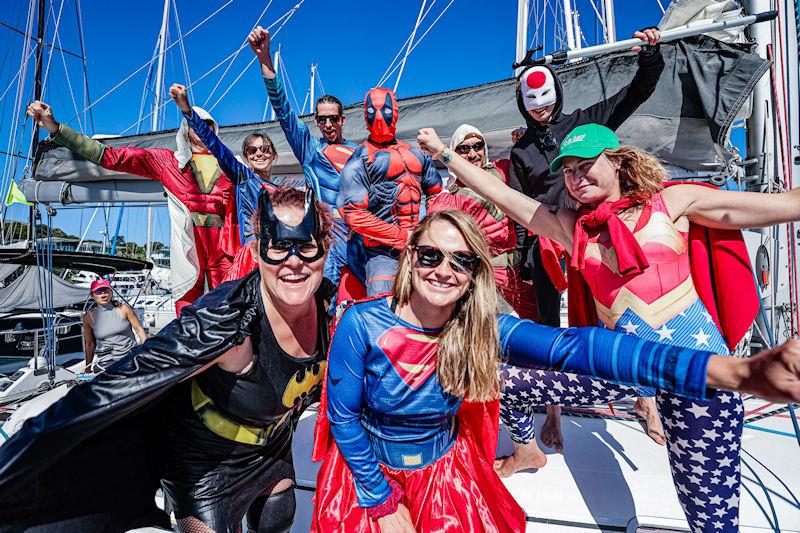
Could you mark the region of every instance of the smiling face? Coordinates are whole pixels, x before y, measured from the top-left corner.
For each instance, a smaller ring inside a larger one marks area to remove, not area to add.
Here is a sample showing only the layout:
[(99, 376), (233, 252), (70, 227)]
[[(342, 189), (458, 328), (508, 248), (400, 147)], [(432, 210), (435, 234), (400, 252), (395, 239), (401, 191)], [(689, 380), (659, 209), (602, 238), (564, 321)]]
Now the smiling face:
[(346, 119), (338, 105), (333, 103), (318, 103), (316, 107), (316, 115), (315, 119), (322, 135), (328, 143), (334, 144), (343, 142), (342, 130)]
[[(254, 259), (258, 265), (261, 277), (261, 284), (273, 304), (277, 307), (296, 307), (307, 306), (313, 299), (314, 295), (322, 282), (325, 254), (321, 255), (316, 261), (306, 262), (295, 254), (290, 254), (281, 262), (277, 264), (271, 264), (264, 261), (261, 257), (259, 251), (259, 241), (255, 240), (250, 243), (250, 250)], [(304, 212), (302, 208), (289, 206), (274, 206), (273, 209), (276, 217), (285, 224), (291, 226), (298, 226), (303, 220)], [(302, 254), (307, 246), (323, 246), (312, 237), (311, 241), (305, 245), (299, 247)], [(277, 254), (283, 253), (278, 249)]]
[(97, 305), (104, 306), (109, 304), (112, 300), (112, 290), (107, 287), (103, 287), (91, 293), (91, 297)]
[(271, 176), (271, 168), (276, 156), (275, 150), (270, 140), (260, 135), (255, 135), (252, 139), (246, 140), (243, 149), (243, 153), (247, 161), (255, 173), (265, 177)]
[(455, 151), (462, 157), (466, 159), (472, 164), (478, 167), (483, 167), (486, 156), (485, 140), (476, 134), (469, 134), (460, 144), (455, 147)]
[[(421, 235), (417, 243), (417, 249), (407, 248), (406, 253), (411, 266), (412, 293), (411, 298), (417, 300), (428, 308), (441, 311), (443, 316), (449, 317), (458, 302), (469, 289), (472, 283), (472, 278), (470, 274), (454, 267), (452, 253), (459, 253), (474, 255), (459, 230), (452, 224), (444, 220), (433, 221), (428, 230)], [(437, 249), (445, 253), (444, 259), (437, 266), (427, 267), (420, 262), (421, 249), (426, 247)]]
[(614, 201), (621, 198), (621, 191), (619, 179), (617, 175), (618, 165), (609, 158), (603, 152), (599, 156), (588, 159), (584, 159), (576, 157), (564, 157), (562, 169), (564, 174), (565, 185), (571, 197), (575, 200), (584, 205), (594, 206), (605, 201)]

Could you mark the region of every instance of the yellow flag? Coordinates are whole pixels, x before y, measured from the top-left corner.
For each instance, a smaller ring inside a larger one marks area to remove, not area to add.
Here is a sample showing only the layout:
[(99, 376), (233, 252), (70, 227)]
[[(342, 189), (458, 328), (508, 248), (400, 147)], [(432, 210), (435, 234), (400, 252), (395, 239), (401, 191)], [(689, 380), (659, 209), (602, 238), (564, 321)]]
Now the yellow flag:
[(12, 180), (8, 193), (5, 200), (5, 204), (6, 206), (10, 205), (14, 203), (20, 203), (25, 205), (32, 206), (33, 204), (27, 201), (22, 191), (18, 187), (15, 181)]

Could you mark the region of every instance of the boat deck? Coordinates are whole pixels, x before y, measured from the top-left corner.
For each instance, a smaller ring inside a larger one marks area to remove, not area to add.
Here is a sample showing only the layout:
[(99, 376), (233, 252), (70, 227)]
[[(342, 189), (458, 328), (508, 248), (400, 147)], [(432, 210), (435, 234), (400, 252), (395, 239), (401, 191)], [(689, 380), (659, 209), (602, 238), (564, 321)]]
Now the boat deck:
[[(672, 482), (665, 448), (658, 446), (645, 434), (641, 424), (627, 416), (627, 404), (615, 405), (616, 417), (602, 418), (565, 414), (562, 420), (565, 448), (563, 455), (549, 451), (547, 466), (537, 471), (522, 471), (504, 482), (528, 515), (528, 531), (547, 532), (610, 531), (646, 532), (667, 531), (688, 531)], [(774, 405), (755, 398), (745, 401), (746, 412), (743, 438), (740, 528), (742, 532), (800, 532), (800, 445), (795, 436), (790, 417), (784, 405)], [(293, 532), (308, 532), (312, 510), (311, 498), (318, 466), (310, 464), (310, 445), (316, 413), (308, 412), (300, 423), (294, 442), (298, 505)], [(513, 445), (502, 430), (498, 455), (511, 453)], [(537, 415), (537, 429), (545, 419)], [(598, 413), (607, 412), (606, 408), (597, 408)]]

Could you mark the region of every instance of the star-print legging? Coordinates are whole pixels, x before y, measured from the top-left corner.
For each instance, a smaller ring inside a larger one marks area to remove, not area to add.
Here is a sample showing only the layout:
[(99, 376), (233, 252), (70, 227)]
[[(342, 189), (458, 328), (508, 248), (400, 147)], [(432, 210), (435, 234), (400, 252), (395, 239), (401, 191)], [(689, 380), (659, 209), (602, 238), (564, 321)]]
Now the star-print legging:
[[(658, 391), (656, 399), (664, 426), (672, 475), (680, 502), (693, 532), (739, 532), (740, 446), (744, 409), (738, 393), (721, 392), (709, 401), (695, 401)], [(567, 407), (602, 404), (637, 397), (637, 388), (563, 373), (526, 369), (504, 364), (501, 369), (504, 399), (501, 403), (501, 419), (514, 442), (525, 444), (535, 439), (532, 412), (535, 406), (555, 404)]]

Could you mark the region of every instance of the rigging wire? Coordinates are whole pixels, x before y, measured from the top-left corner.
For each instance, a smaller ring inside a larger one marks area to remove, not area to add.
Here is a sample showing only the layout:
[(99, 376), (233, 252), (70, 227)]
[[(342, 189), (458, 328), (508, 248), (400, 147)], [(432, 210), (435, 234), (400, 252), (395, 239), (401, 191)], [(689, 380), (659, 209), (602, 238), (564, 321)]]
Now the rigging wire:
[[(254, 62), (258, 58), (254, 56), (236, 78), (230, 84), (226, 90), (209, 109), (209, 111), (213, 110), (233, 88)], [(274, 33), (276, 37), (278, 34), (304, 2), (306, 0), (300, 0), (300, 2), (294, 6), (291, 10), (284, 15), (285, 19)], [(249, 45), (246, 40), (242, 48)], [(271, 27), (275, 25), (279, 21), (276, 21)]]
[(418, 29), (420, 25), (427, 0), (422, 0), (418, 16), (409, 38), (408, 42), (409, 44), (403, 57), (400, 68), (396, 78), (395, 84), (393, 88), (394, 92), (396, 93), (408, 58), (411, 51), (412, 45)]
[[(62, 63), (64, 68), (66, 80), (71, 99), (75, 112), (78, 113), (78, 106), (76, 101), (71, 79), (67, 65), (65, 55), (62, 48), (58, 48), (61, 52)], [(83, 120), (79, 117), (77, 120), (81, 131), (84, 131), (84, 125)], [(54, 36), (54, 41), (57, 41), (59, 45), (61, 45), (60, 34), (56, 33)], [(51, 6), (52, 9), (52, 3)]]
[(281, 69), (281, 76), (283, 80), (285, 80), (287, 86), (292, 97), (293, 101), (295, 105), (294, 109), (299, 109), (298, 104), (297, 98), (292, 86), (290, 77), (288, 76), (288, 72), (285, 65), (285, 57), (282, 53), (280, 60), (279, 69)]
[[(63, 12), (64, 0), (61, 0), (59, 11), (57, 16), (55, 15), (52, 1), (50, 4), (50, 13), (53, 17), (55, 22), (54, 31), (52, 41), (55, 42), (57, 36), (58, 36), (62, 12)], [(50, 46), (46, 68), (42, 81), (41, 93), (44, 98), (46, 85), (49, 78), (49, 74), (53, 56), (54, 48)]]
[[(179, 47), (183, 64), (185, 79), (189, 86), (191, 86), (191, 81), (188, 64), (187, 55), (186, 55), (184, 39), (180, 23), (176, 0), (172, 0), (172, 4), (176, 27), (178, 32), (180, 47)], [(189, 96), (193, 101), (193, 93), (189, 88)]]
[[(82, 105), (87, 106), (90, 100), (88, 77), (86, 65), (86, 60), (83, 27), (80, 4), (80, 0), (74, 0), (76, 11), (76, 20), (79, 38), (80, 48), (82, 58), (84, 91), (84, 97)], [(95, 130), (92, 111), (89, 109), (89, 123), (91, 126), (91, 131), (94, 135)]]
[[(398, 51), (395, 56), (389, 64), (381, 77), (375, 87), (381, 86), (391, 75), (389, 71), (395, 66), (395, 64), (412, 39), (412, 35), (410, 33), (408, 37)], [(435, 4), (437, 0), (433, 0), (429, 6), (422, 16), (423, 21), (427, 16)]]
[[(123, 135), (131, 129), (135, 127), (154, 113), (159, 111), (172, 100), (168, 96), (158, 107), (143, 117), (135, 123), (122, 130), (118, 135)], [(223, 64), (242, 48), (248, 44), (245, 44), (218, 63), (210, 69), (203, 75), (194, 81), (192, 85), (195, 85), (204, 79)], [(305, 0), (301, 0), (297, 5), (292, 8), (270, 25), (267, 29), (270, 29), (282, 21), (286, 22)], [(247, 65), (244, 71), (240, 74), (223, 95), (214, 105), (216, 105), (230, 90), (253, 62), (256, 58)], [(283, 26), (283, 23), (275, 33), (275, 36)], [(213, 110), (213, 105), (209, 110)], [(187, 33), (185, 37), (189, 35)]]
[[(423, 34), (413, 45), (408, 52), (409, 54), (423, 41), (425, 37), (447, 11), (452, 4), (453, 4), (455, 0), (450, 0), (448, 4), (445, 7), (433, 21), (431, 24)], [(400, 65), (398, 64), (388, 73), (387, 79), (398, 69)]]
[[(85, 113), (111, 94), (137, 74), (143, 70), (149, 65), (154, 62), (156, 58), (152, 58), (127, 76), (113, 87), (107, 91), (100, 97), (84, 108), (81, 114)], [(195, 26), (184, 35), (184, 39), (186, 38), (220, 12), (236, 0), (227, 0), (225, 3)], [(164, 49), (164, 53), (179, 43), (176, 41)], [(74, 120), (74, 116), (70, 121)]]
[[(203, 104), (203, 108), (206, 106), (229, 71), (239, 54), (245, 47), (248, 43), (248, 38), (246, 37), (243, 42), (241, 47), (238, 49), (219, 79), (208, 95)], [(253, 31), (258, 25), (272, 3), (273, 0), (269, 0), (269, 1), (264, 9), (261, 13), (252, 27), (249, 33)]]

